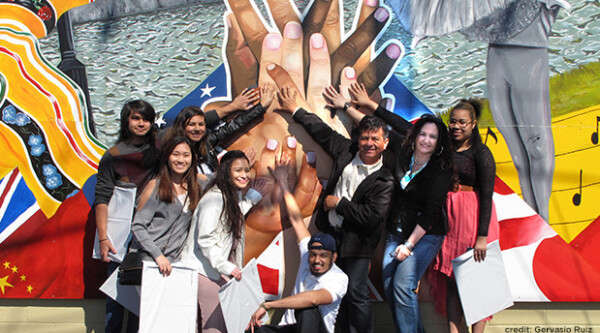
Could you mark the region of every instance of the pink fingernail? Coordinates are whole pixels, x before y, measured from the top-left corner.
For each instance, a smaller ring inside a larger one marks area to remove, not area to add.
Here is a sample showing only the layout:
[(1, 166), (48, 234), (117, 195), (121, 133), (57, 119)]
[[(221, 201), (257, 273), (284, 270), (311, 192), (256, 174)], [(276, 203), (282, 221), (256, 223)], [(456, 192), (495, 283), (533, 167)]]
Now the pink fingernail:
[(356, 75), (356, 73), (353, 67), (348, 67), (344, 69), (344, 73), (346, 77), (346, 78), (351, 80), (355, 79)]
[(392, 109), (394, 105), (393, 104), (393, 100), (390, 98), (385, 98), (385, 108), (388, 110), (394, 110)]
[(385, 8), (381, 7), (375, 11), (374, 17), (377, 21), (382, 22), (384, 22), (389, 17), (389, 13), (388, 12)]
[(376, 7), (378, 4), (378, 0), (365, 0), (365, 2), (364, 2), (367, 6), (372, 7)]
[(306, 159), (309, 164), (315, 163), (316, 161), (316, 153), (312, 151), (308, 151), (307, 153), (306, 151)]
[(229, 16), (227, 16), (227, 20), (228, 28), (232, 28), (232, 25), (231, 20)]
[(310, 39), (312, 47), (318, 49), (322, 48), (324, 45), (324, 39), (322, 35), (318, 33), (316, 33), (312, 35)]
[(297, 139), (296, 141), (295, 137), (289, 137), (288, 136), (287, 141), (288, 148), (295, 149), (297, 145)]
[(277, 50), (280, 48), (281, 44), (281, 37), (279, 34), (271, 33), (272, 34), (268, 34), (265, 38), (266, 47), (271, 50)]
[(268, 68), (266, 69), (270, 71), (274, 69), (275, 69), (276, 65), (273, 63), (269, 63), (266, 68)]
[(293, 39), (299, 39), (301, 35), (302, 30), (301, 25), (297, 22), (290, 22), (285, 26), (284, 30), (284, 34), (286, 38)]
[(272, 151), (275, 151), (277, 147), (278, 143), (277, 141), (273, 139), (270, 139), (267, 141), (266, 148)]
[(401, 52), (401, 48), (398, 45), (394, 44), (390, 44), (386, 49), (386, 53), (390, 59), (396, 59), (400, 56)]

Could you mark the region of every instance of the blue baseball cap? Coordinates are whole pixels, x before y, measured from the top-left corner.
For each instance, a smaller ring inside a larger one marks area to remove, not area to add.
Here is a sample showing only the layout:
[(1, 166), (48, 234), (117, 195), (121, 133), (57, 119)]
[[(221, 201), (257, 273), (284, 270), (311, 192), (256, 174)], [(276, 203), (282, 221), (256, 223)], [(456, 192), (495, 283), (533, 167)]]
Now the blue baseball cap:
[[(335, 240), (331, 235), (324, 233), (318, 233), (314, 235), (313, 235), (309, 241), (308, 246), (309, 249), (321, 249), (328, 250), (332, 252), (336, 252), (336, 244)], [(319, 243), (322, 245), (317, 245), (313, 246), (314, 243)]]

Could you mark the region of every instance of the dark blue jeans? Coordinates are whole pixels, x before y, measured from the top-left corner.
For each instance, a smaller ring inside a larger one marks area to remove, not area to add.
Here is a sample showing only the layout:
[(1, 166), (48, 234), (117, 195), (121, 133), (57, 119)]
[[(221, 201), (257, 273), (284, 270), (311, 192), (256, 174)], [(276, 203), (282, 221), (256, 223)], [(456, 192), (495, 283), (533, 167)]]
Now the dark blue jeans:
[[(124, 310), (123, 306), (111, 298), (107, 296), (106, 305), (105, 329), (105, 333), (121, 333), (122, 329), (123, 317)], [(129, 333), (134, 333), (138, 331), (139, 321), (139, 317), (132, 313), (130, 311), (128, 316), (127, 331)], [(112, 261), (107, 264), (107, 272), (109, 277), (118, 267), (120, 264)]]
[(435, 257), (441, 246), (445, 236), (435, 235), (426, 235), (421, 238), (413, 250), (412, 255), (401, 262), (390, 255), (396, 249), (398, 245), (403, 244), (405, 240), (401, 235), (393, 235), (391, 234), (386, 237), (382, 272), (385, 295), (392, 312), (396, 328), (396, 332), (403, 333), (425, 332), (421, 321), (420, 314), (419, 304), (416, 291), (419, 281), (432, 261)]

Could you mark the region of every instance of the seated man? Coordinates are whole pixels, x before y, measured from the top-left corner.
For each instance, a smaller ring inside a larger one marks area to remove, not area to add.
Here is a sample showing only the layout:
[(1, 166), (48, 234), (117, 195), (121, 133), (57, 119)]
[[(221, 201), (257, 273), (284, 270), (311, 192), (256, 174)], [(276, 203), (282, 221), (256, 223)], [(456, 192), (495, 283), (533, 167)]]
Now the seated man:
[[(321, 233), (311, 236), (302, 218), (300, 210), (287, 185), (287, 160), (282, 165), (278, 165), (273, 173), (283, 195), (284, 207), (289, 215), (290, 222), (298, 240), (301, 258), (294, 289), (292, 295), (275, 301), (263, 302), (252, 316), (247, 332), (304, 332), (308, 333), (325, 332), (333, 333), (337, 314), (341, 301), (347, 291), (348, 277), (334, 263), (337, 257), (335, 240), (329, 234)], [(261, 326), (261, 320), (267, 311), (272, 309), (288, 309), (282, 319), (279, 326), (271, 325)]]

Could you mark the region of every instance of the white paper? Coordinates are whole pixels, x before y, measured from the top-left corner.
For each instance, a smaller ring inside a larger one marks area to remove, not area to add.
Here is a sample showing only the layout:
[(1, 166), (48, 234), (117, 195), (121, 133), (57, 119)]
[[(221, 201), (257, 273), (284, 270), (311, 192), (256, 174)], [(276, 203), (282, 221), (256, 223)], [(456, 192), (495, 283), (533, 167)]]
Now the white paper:
[(116, 269), (109, 277), (99, 289), (108, 296), (113, 299), (131, 312), (139, 316), (141, 287), (140, 286), (122, 285), (118, 283), (118, 269)]
[[(111, 261), (121, 263), (127, 251), (127, 247), (132, 237), (130, 232), (136, 197), (136, 188), (134, 184), (122, 183), (114, 188), (113, 195), (108, 205), (107, 232), (107, 237), (110, 241), (117, 252), (116, 254), (109, 252), (108, 257)], [(93, 258), (97, 259), (101, 259), (99, 241), (97, 230), (96, 232), (93, 253)]]
[[(219, 292), (219, 297), (228, 332), (244, 332), (253, 314), (264, 300), (264, 297), (255, 259), (251, 259), (242, 271), (242, 279), (240, 280), (233, 278), (222, 287)], [(263, 318), (263, 322), (268, 321), (268, 314)]]
[(498, 241), (488, 244), (485, 260), (482, 262), (475, 262), (472, 249), (452, 261), (460, 298), (462, 304), (466, 322), (468, 326), (473, 324), (513, 305), (513, 302)]
[(153, 262), (143, 261), (139, 333), (152, 332), (183, 332), (196, 333), (198, 286), (198, 274), (196, 270), (177, 263), (172, 265), (173, 269), (169, 277), (163, 277), (158, 268), (157, 264)]

